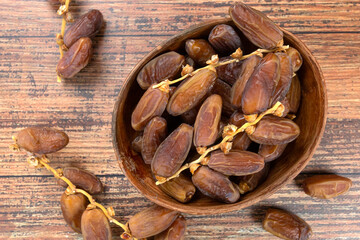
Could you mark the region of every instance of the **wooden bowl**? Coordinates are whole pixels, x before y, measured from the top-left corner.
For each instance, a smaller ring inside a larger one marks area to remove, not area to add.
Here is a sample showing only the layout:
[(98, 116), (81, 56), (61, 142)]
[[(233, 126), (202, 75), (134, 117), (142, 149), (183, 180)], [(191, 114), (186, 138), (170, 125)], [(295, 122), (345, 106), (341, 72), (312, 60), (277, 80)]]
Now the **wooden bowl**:
[[(132, 112), (144, 92), (139, 86), (136, 80), (137, 75), (146, 63), (155, 57), (170, 50), (178, 50), (183, 52), (185, 41), (190, 38), (207, 38), (210, 31), (216, 24), (229, 24), (234, 26), (231, 19), (226, 18), (203, 23), (190, 28), (166, 41), (153, 50), (138, 63), (127, 77), (115, 104), (112, 124), (113, 144), (120, 167), (129, 180), (143, 195), (153, 202), (164, 207), (186, 213), (202, 215), (223, 213), (241, 209), (247, 207), (267, 198), (297, 176), (310, 160), (314, 153), (319, 143), (325, 128), (327, 108), (327, 100), (325, 84), (320, 67), (307, 47), (294, 35), (283, 29), (285, 43), (299, 50), (303, 58), (303, 65), (297, 73), (301, 82), (302, 96), (300, 107), (295, 120), (301, 130), (301, 134), (294, 142), (290, 143), (282, 156), (273, 163), (266, 181), (251, 192), (241, 197), (240, 201), (233, 204), (227, 204), (215, 201), (202, 195), (196, 196), (191, 202), (184, 204), (179, 202), (165, 194), (156, 186), (151, 174), (150, 167), (144, 163), (141, 157), (131, 149), (131, 142), (134, 138), (136, 133), (132, 128), (130, 122)], [(241, 35), (245, 47), (252, 51), (256, 49)]]

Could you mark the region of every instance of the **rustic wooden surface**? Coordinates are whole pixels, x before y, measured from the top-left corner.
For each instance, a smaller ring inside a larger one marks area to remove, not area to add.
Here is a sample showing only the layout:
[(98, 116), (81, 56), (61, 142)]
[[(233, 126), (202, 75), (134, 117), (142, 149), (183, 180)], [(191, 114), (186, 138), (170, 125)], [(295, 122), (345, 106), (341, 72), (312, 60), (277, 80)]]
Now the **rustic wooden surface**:
[[(228, 7), (232, 2), (219, 0), (215, 1), (185, 0), (179, 1), (121, 0), (85, 1), (77, 0), (70, 6), (75, 18), (93, 7), (102, 10), (107, 25), (95, 39), (96, 47), (93, 59), (89, 66), (74, 78), (60, 84), (56, 82), (55, 68), (59, 54), (54, 37), (60, 28), (60, 19), (47, 1), (33, 0), (22, 0), (10, 1), (0, 0), (0, 162), (0, 239), (81, 239), (80, 235), (72, 232), (62, 219), (59, 201), (63, 189), (55, 184), (55, 180), (46, 170), (29, 168), (23, 153), (13, 153), (8, 150), (12, 135), (21, 128), (40, 124), (65, 129), (71, 140), (65, 149), (51, 156), (53, 167), (78, 166), (97, 174), (106, 186), (105, 193), (97, 198), (102, 204), (115, 207), (119, 221), (125, 222), (132, 215), (151, 204), (126, 179), (119, 168), (112, 148), (111, 115), (115, 99), (122, 86), (124, 79), (133, 67), (143, 56), (160, 43), (190, 26), (207, 20), (227, 16)], [(269, 206), (281, 207), (297, 214), (312, 226), (314, 234), (313, 239), (360, 239), (360, 99), (360, 1), (334, 0), (299, 1), (287, 0), (246, 1), (268, 14), (276, 23), (294, 33), (307, 44), (322, 68), (328, 89), (328, 121), (322, 141), (310, 163), (296, 179), (268, 199), (241, 211), (211, 216), (186, 216), (188, 220), (187, 239), (277, 239), (260, 227), (265, 209)], [(299, 187), (305, 177), (317, 172), (333, 172), (352, 179), (353, 185), (349, 193), (329, 201), (310, 199)], [(119, 239), (120, 229), (114, 228), (114, 239)]]

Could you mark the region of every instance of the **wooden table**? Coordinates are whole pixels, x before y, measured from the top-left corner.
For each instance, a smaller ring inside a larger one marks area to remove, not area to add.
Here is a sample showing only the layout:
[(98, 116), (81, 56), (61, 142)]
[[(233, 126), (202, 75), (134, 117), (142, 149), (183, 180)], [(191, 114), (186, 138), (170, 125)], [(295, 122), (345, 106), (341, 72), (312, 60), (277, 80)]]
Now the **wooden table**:
[[(95, 173), (106, 186), (105, 193), (98, 197), (99, 202), (115, 208), (119, 220), (124, 223), (133, 215), (151, 204), (127, 180), (120, 170), (113, 151), (111, 131), (111, 116), (115, 99), (123, 84), (124, 79), (137, 62), (158, 44), (192, 25), (208, 20), (227, 16), (228, 8), (231, 3), (227, 1), (151, 1), (123, 0), (85, 1), (77, 0), (70, 5), (75, 18), (94, 7), (102, 11), (107, 25), (95, 39), (96, 46), (93, 59), (87, 68), (72, 79), (57, 83), (55, 69), (59, 55), (54, 36), (60, 31), (61, 20), (47, 1), (24, 0), (8, 1), (1, 0), (0, 5), (0, 142), (0, 239), (81, 239), (80, 235), (71, 231), (62, 218), (59, 201), (63, 189), (55, 184), (55, 179), (45, 169), (35, 169), (29, 166), (24, 153), (9, 152), (8, 145), (12, 143), (11, 136), (24, 127), (36, 125), (55, 126), (66, 131), (70, 138), (70, 143), (64, 150), (50, 156), (54, 167), (77, 166)], [(360, 2), (344, 0), (319, 0), (313, 1), (268, 0), (264, 1), (245, 1), (269, 15), (279, 25), (294, 33), (305, 42), (317, 59), (323, 71), (328, 90), (328, 121), (322, 141), (310, 163), (297, 178), (270, 198), (244, 210), (225, 214), (210, 216), (186, 216), (188, 223), (186, 239), (277, 239), (262, 229), (261, 224), (265, 209), (270, 206), (281, 207), (296, 213), (312, 226), (314, 234), (313, 239), (360, 239), (360, 115)], [(313, 199), (304, 194), (299, 186), (305, 177), (314, 172), (333, 172), (352, 179), (354, 185), (347, 194), (328, 201)], [(113, 228), (115, 239), (119, 239), (121, 228)]]

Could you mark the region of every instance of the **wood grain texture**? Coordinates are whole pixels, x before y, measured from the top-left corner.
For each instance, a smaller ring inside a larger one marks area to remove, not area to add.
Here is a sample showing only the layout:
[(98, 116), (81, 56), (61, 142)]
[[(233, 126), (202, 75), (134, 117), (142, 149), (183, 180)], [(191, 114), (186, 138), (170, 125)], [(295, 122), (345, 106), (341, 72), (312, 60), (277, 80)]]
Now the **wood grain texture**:
[[(124, 222), (137, 212), (151, 204), (126, 179), (119, 169), (111, 143), (111, 115), (115, 99), (122, 86), (122, 81), (141, 58), (163, 41), (189, 27), (203, 21), (227, 16), (229, 1), (149, 1), (114, 1), (76, 0), (70, 6), (76, 17), (94, 7), (103, 12), (106, 26), (95, 39), (96, 45), (92, 62), (77, 76), (60, 84), (56, 82), (55, 68), (59, 55), (54, 36), (60, 29), (60, 19), (47, 1), (33, 0), (0, 1), (0, 80), (1, 84), (0, 95), (0, 239), (81, 239), (80, 235), (72, 232), (62, 219), (59, 201), (63, 189), (56, 185), (53, 177), (45, 170), (29, 168), (23, 153), (13, 153), (8, 150), (12, 134), (25, 127), (35, 125), (57, 126), (67, 132), (71, 141), (65, 149), (51, 156), (53, 166), (77, 166), (95, 173), (106, 186), (105, 193), (97, 198), (107, 206), (114, 206), (119, 220)], [(302, 173), (291, 183), (268, 199), (242, 211), (210, 216), (186, 216), (188, 220), (187, 239), (277, 239), (262, 229), (261, 222), (267, 206), (281, 207), (299, 215), (312, 226), (314, 233), (313, 239), (360, 239), (360, 139), (360, 80), (359, 76), (360, 64), (360, 2), (341, 0), (291, 1), (260, 0), (246, 2), (266, 13), (278, 24), (298, 36), (314, 54), (323, 70), (328, 92), (328, 120), (323, 139), (312, 160)], [(311, 199), (298, 187), (304, 178), (318, 172), (333, 172), (352, 179), (354, 185), (347, 194), (329, 201)], [(114, 239), (119, 239), (120, 229), (114, 228)]]

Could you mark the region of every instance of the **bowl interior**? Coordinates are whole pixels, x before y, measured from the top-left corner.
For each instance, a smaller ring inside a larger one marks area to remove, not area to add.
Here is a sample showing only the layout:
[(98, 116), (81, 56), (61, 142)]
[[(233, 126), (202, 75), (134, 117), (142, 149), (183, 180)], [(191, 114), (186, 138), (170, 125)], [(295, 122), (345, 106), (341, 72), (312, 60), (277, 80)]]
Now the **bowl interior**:
[[(289, 144), (281, 157), (272, 163), (269, 174), (266, 180), (252, 192), (242, 196), (239, 202), (232, 204), (227, 204), (215, 201), (198, 193), (191, 202), (184, 204), (179, 202), (165, 194), (156, 186), (151, 174), (151, 168), (144, 163), (141, 157), (131, 149), (131, 142), (137, 134), (132, 128), (130, 122), (132, 112), (144, 92), (137, 83), (136, 78), (138, 73), (147, 62), (158, 55), (173, 49), (183, 53), (185, 41), (190, 38), (207, 38), (208, 34), (215, 25), (223, 23), (233, 25), (231, 19), (212, 20), (195, 26), (172, 38), (160, 45), (141, 60), (130, 73), (126, 80), (115, 104), (112, 126), (114, 148), (120, 167), (131, 183), (148, 199), (164, 207), (192, 214), (211, 214), (227, 212), (240, 209), (251, 205), (268, 197), (295, 177), (306, 165), (310, 160), (316, 148), (319, 143), (325, 127), (327, 107), (326, 89), (321, 70), (319, 66), (309, 50), (300, 40), (290, 33), (283, 29), (285, 44), (289, 44), (300, 52), (303, 58), (303, 65), (297, 73), (301, 82), (302, 96), (301, 103), (295, 121), (299, 126), (301, 130), (300, 136), (293, 142)], [(239, 32), (245, 48), (245, 54), (257, 49)]]

